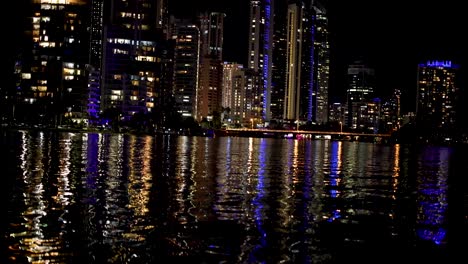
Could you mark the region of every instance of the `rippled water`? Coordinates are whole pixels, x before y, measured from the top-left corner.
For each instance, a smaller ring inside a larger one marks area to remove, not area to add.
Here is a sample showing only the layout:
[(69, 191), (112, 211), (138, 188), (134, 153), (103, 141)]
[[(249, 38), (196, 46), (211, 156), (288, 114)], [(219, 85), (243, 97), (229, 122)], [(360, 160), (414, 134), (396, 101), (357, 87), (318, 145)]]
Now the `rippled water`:
[(3, 133), (1, 154), (8, 158), (1, 174), (6, 181), (2, 189), (7, 195), (6, 222), (3, 226), (5, 261), (12, 263), (164, 263), (177, 261), (181, 263), (339, 263), (353, 261), (375, 263), (413, 261), (440, 263), (458, 254), (467, 239), (468, 206), (466, 149), (430, 146), (409, 146), (321, 140), (300, 140), (221, 137), (217, 138), (160, 136), (156, 137), (118, 134), (82, 134), (20, 131), (13, 133)]

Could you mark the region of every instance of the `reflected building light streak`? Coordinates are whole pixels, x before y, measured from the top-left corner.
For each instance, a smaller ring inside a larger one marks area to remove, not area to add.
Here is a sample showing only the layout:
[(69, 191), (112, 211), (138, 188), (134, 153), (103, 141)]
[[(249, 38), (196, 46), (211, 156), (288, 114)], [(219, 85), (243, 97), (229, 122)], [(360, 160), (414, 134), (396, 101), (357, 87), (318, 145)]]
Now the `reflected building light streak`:
[(145, 139), (142, 156), (142, 176), (141, 174), (142, 187), (140, 196), (140, 206), (139, 215), (143, 216), (148, 214), (149, 210), (148, 206), (149, 206), (150, 197), (151, 193), (152, 181), (151, 165), (152, 151), (153, 138), (148, 135)]
[(99, 217), (102, 213), (102, 208), (100, 208), (98, 201), (102, 201), (99, 196), (99, 174), (100, 162), (102, 153), (101, 153), (103, 137), (101, 133), (83, 133), (82, 139), (83, 145), (82, 150), (81, 159), (85, 164), (85, 169), (86, 171), (82, 181), (83, 186), (85, 190), (81, 201), (86, 212), (84, 221), (92, 224), (95, 228), (89, 228), (89, 230), (85, 237), (85, 241), (89, 244), (102, 236), (99, 223), (100, 219)]
[(447, 223), (447, 218), (448, 199), (447, 201), (448, 185), (447, 180), (448, 180), (450, 149), (446, 148), (441, 149), (428, 147), (420, 157), (418, 173), (418, 193), (417, 200), (418, 204), (417, 217), (417, 227), (416, 232), (419, 238), (431, 241), (437, 245), (445, 244), (447, 233), (446, 227)]
[(213, 217), (212, 212), (214, 210), (213, 206), (215, 189), (216, 176), (217, 174), (215, 170), (216, 162), (212, 163), (210, 156), (216, 156), (213, 149), (210, 148), (213, 139), (206, 137), (197, 137), (190, 141), (189, 149), (193, 151), (186, 154), (190, 159), (190, 163), (186, 166), (191, 170), (185, 170), (191, 173), (183, 177), (187, 182), (188, 187), (187, 190), (190, 191), (189, 198), (186, 202), (189, 214), (199, 221), (205, 221)]
[[(248, 161), (247, 172), (251, 172), (253, 167), (252, 161), (253, 157), (254, 149), (254, 138), (249, 138), (248, 145)], [(250, 176), (250, 173), (249, 174)]]
[(97, 181), (99, 174), (99, 166), (98, 168), (99, 162), (100, 148), (102, 147), (102, 143), (100, 139), (102, 139), (102, 134), (94, 134), (96, 133), (89, 134), (85, 133), (83, 136), (83, 141), (85, 145), (83, 148), (82, 156), (82, 160), (86, 161), (86, 187), (90, 192), (90, 196), (86, 197), (88, 202), (95, 203), (96, 199), (95, 194), (93, 195), (97, 188)]
[(203, 143), (200, 138), (189, 139), (187, 136), (182, 144), (186, 147), (184, 150), (185, 156), (190, 158), (185, 161), (185, 165), (182, 167), (186, 167), (190, 168), (189, 172), (190, 172), (188, 179), (190, 179), (189, 193), (188, 198), (188, 213), (196, 219), (201, 219), (203, 218), (199, 204), (203, 203), (204, 194), (203, 189), (204, 188), (203, 181), (204, 174), (203, 176), (200, 172), (206, 171), (206, 165), (205, 160), (206, 152), (206, 140), (204, 146), (199, 146)]
[(126, 225), (125, 220), (119, 217), (119, 216), (127, 213), (127, 207), (125, 194), (123, 193), (123, 189), (126, 183), (122, 178), (124, 171), (124, 164), (129, 161), (124, 159), (124, 134), (118, 134), (116, 135), (110, 135), (107, 152), (102, 158), (105, 167), (107, 165), (107, 171), (106, 175), (101, 175), (104, 177), (105, 185), (103, 186), (104, 190), (104, 197), (105, 201), (104, 208), (104, 215), (105, 221), (103, 225), (102, 235), (104, 238), (105, 243), (113, 243), (121, 238), (121, 229)]
[(21, 148), (21, 152), (19, 156), (20, 158), (20, 168), (22, 172), (23, 177), (25, 177), (27, 173), (27, 157), (29, 150), (28, 146), (29, 146), (28, 138), (26, 132), (24, 131), (20, 131), (21, 135), (21, 144), (20, 142)]
[(264, 139), (260, 141), (260, 146), (258, 156), (259, 167), (257, 175), (256, 194), (252, 201), (252, 204), (254, 208), (254, 220), (256, 224), (256, 227), (260, 235), (260, 239), (259, 244), (253, 250), (252, 254), (255, 255), (262, 251), (267, 245), (267, 233), (264, 227), (264, 222), (266, 218), (264, 210), (265, 210), (265, 198), (267, 195), (266, 187), (264, 182), (265, 178), (266, 152), (265, 150), (266, 146), (266, 140)]
[(299, 140), (294, 140), (293, 152), (292, 159), (292, 177), (291, 177), (293, 185), (294, 184), (296, 184), (303, 179), (301, 179), (298, 178), (298, 172), (297, 174), (299, 163)]
[(145, 241), (146, 237), (139, 232), (153, 227), (149, 222), (150, 220), (147, 216), (149, 212), (149, 208), (148, 208), (152, 183), (152, 180), (150, 168), (150, 162), (152, 155), (152, 137), (148, 136), (143, 138), (139, 138), (132, 136), (129, 143), (128, 148), (130, 150), (129, 157), (129, 183), (128, 187), (129, 203), (129, 209), (132, 209), (130, 217), (133, 218), (131, 222), (129, 231), (124, 236), (131, 241), (138, 242)]
[(57, 203), (59, 203), (63, 206), (67, 206), (70, 202), (69, 198), (73, 195), (71, 192), (69, 176), (70, 172), (70, 164), (71, 166), (70, 158), (72, 139), (70, 138), (67, 138), (60, 140), (59, 145), (60, 150), (59, 155), (59, 161), (60, 159), (59, 167), (57, 188), (57, 195), (53, 198), (55, 198)]
[(392, 199), (395, 200), (396, 200), (396, 194), (398, 190), (399, 180), (398, 180), (400, 173), (400, 146), (399, 144), (395, 144), (394, 147), (394, 155), (393, 160), (394, 162), (393, 167), (392, 182), (393, 192)]
[[(339, 190), (341, 187), (341, 177), (342, 177), (341, 173), (342, 167), (341, 169), (342, 159), (342, 141), (335, 142), (337, 141), (331, 143), (330, 164), (330, 173), (329, 180), (330, 190), (329, 194), (332, 199), (340, 198), (342, 192)], [(338, 208), (335, 202), (332, 202), (333, 208), (328, 219), (329, 222), (332, 222), (338, 219), (342, 218), (341, 212), (341, 208)]]
[[(214, 208), (219, 220), (240, 220), (242, 209), (242, 202), (240, 202), (238, 206), (233, 203), (237, 201), (242, 193), (244, 187), (241, 180), (240, 174), (233, 168), (231, 163), (234, 158), (232, 154), (234, 150), (232, 144), (233, 139), (230, 137), (225, 137), (226, 142), (224, 150), (224, 154), (227, 162), (218, 164), (220, 172), (216, 178), (216, 201)], [(230, 203), (233, 205), (228, 205)]]
[(56, 209), (48, 203), (55, 197), (45, 197), (46, 191), (44, 184), (47, 179), (43, 176), (51, 171), (46, 171), (45, 161), (48, 165), (49, 153), (44, 152), (51, 147), (45, 148), (44, 144), (46, 140), (42, 132), (36, 135), (26, 132), (21, 132), (21, 151), (20, 155), (21, 163), (20, 167), (21, 171), (24, 191), (22, 197), (24, 205), (24, 209), (21, 213), (23, 221), (13, 228), (9, 236), (13, 239), (18, 239), (17, 243), (17, 247), (10, 247), (10, 253), (12, 256), (17, 255), (23, 255), (27, 258), (29, 263), (49, 263), (53, 260), (61, 260), (59, 252), (63, 252), (63, 247), (62, 240), (59, 235), (48, 229), (50, 217), (54, 214), (49, 215), (48, 212)]
[(199, 175), (197, 175), (199, 163), (199, 156), (196, 154), (189, 154), (189, 147), (193, 153), (198, 153), (201, 151), (197, 144), (198, 140), (193, 139), (189, 141), (187, 136), (180, 139), (182, 142), (178, 145), (185, 145), (184, 153), (187, 153), (185, 157), (190, 157), (190, 160), (185, 161), (186, 165), (184, 166), (190, 167), (190, 174), (189, 178), (191, 182), (191, 185), (189, 189), (188, 200), (188, 213), (197, 220), (197, 210), (196, 206), (197, 196), (199, 185), (196, 178)]

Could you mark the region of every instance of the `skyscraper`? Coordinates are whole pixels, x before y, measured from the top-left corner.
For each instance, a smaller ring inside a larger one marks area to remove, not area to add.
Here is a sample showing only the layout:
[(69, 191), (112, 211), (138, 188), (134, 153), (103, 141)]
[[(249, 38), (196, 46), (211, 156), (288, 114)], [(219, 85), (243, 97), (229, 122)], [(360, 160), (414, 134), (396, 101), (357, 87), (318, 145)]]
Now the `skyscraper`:
[(289, 4), (287, 14), (288, 27), (287, 36), (287, 47), (286, 52), (287, 56), (286, 63), (286, 88), (284, 104), (284, 120), (298, 120), (305, 117), (307, 110), (311, 110), (312, 80), (312, 64), (310, 51), (311, 47), (310, 38), (307, 37), (309, 26), (308, 22), (309, 10), (302, 1), (298, 1)]
[(284, 100), (284, 119), (315, 123), (326, 123), (328, 120), (328, 94), (329, 60), (328, 25), (325, 8), (316, 1), (293, 1), (288, 5), (287, 28), (286, 67), (286, 88)]
[(245, 95), (245, 75), (243, 65), (235, 63), (229, 63), (225, 62), (223, 66), (223, 86), (222, 107), (229, 110), (229, 118), (232, 124), (240, 125), (249, 121), (245, 119), (244, 105)]
[(347, 75), (347, 83), (348, 87), (347, 89), (346, 112), (345, 111), (346, 119), (346, 126), (353, 129), (357, 129), (359, 126), (360, 116), (359, 118), (360, 107), (372, 101), (374, 93), (375, 81), (375, 74), (374, 69), (367, 66), (361, 61), (355, 61), (354, 63), (348, 66)]
[(91, 123), (94, 123), (98, 120), (101, 107), (100, 103), (101, 95), (101, 77), (102, 69), (103, 47), (104, 12), (104, 0), (91, 0), (90, 28), (90, 39), (89, 60), (86, 68), (88, 75), (88, 96), (87, 111), (88, 117)]
[(271, 110), (271, 120), (277, 122), (283, 120), (283, 114), (286, 83), (285, 85), (286, 67), (286, 49), (287, 25), (286, 12), (288, 4), (286, 0), (275, 0), (275, 10), (276, 10), (274, 18), (274, 32), (273, 39), (274, 43), (272, 69), (272, 82), (270, 112)]
[(197, 120), (200, 121), (216, 112), (221, 112), (222, 81), (223, 67), (222, 59), (223, 43), (224, 21), (225, 13), (213, 12), (209, 14), (205, 13), (201, 15), (199, 20), (200, 24), (201, 45), (200, 62), (200, 74), (197, 98)]
[(168, 26), (169, 21), (168, 9), (168, 5), (167, 0), (156, 0), (156, 27), (160, 29), (167, 34)]
[(459, 84), (459, 65), (454, 64), (450, 61), (429, 61), (418, 65), (418, 77), (416, 117), (416, 125), (422, 132), (426, 133), (425, 136), (435, 139), (444, 139), (442, 138), (453, 136), (457, 127), (457, 115)]
[(183, 118), (192, 117), (195, 119), (197, 116), (197, 97), (199, 82), (200, 44), (200, 31), (197, 25), (190, 21), (178, 19), (174, 19), (171, 23), (174, 31), (172, 37), (175, 41), (174, 62), (174, 77), (173, 92), (177, 111), (181, 114)]
[(105, 7), (108, 14), (104, 34), (103, 78), (102, 85), (101, 107), (103, 111), (114, 110), (118, 112), (122, 121), (130, 121), (136, 113), (146, 114), (152, 112), (155, 105), (159, 78), (156, 73), (156, 66), (160, 61), (161, 51), (158, 45), (157, 22), (154, 16), (156, 12), (156, 4), (150, 0), (114, 0), (111, 5)]
[(255, 118), (258, 123), (270, 121), (271, 117), (270, 105), (271, 101), (272, 69), (273, 40), (274, 12), (274, 0), (250, 0), (250, 16), (248, 44), (248, 55), (247, 68), (251, 70), (253, 76), (258, 75), (259, 78), (248, 78), (256, 82), (249, 84), (250, 86), (246, 99), (251, 107), (249, 110), (250, 118)]
[(329, 92), (330, 58), (330, 51), (327, 10), (319, 1), (313, 1), (312, 30), (313, 52), (313, 83), (312, 106), (312, 112), (308, 118), (310, 120), (318, 124), (323, 124), (328, 122), (329, 99), (328, 96)]
[(85, 67), (88, 61), (87, 18), (89, 8), (88, 1), (81, 0), (69, 1), (39, 1), (31, 1), (29, 26), (24, 30), (27, 35), (26, 42), (22, 43), (23, 51), (17, 60), (15, 70), (17, 81), (13, 114), (17, 122), (24, 122), (34, 124), (58, 125), (67, 120), (84, 118), (86, 113), (87, 77), (85, 73)]

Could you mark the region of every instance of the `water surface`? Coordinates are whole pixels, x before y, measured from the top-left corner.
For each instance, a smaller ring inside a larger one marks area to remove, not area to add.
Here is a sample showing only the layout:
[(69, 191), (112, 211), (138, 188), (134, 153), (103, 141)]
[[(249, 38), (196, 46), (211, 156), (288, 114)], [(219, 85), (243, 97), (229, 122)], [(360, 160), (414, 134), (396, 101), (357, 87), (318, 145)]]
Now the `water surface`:
[(351, 261), (378, 263), (397, 263), (410, 260), (420, 263), (442, 263), (455, 256), (464, 256), (460, 253), (467, 240), (467, 150), (461, 147), (390, 145), (342, 141), (245, 138), (231, 137), (138, 136), (122, 134), (66, 133), (21, 131), (3, 132), (1, 153), (6, 159), (2, 169), (3, 187), (7, 206), (2, 214), (7, 221), (3, 224), (5, 261), (9, 263), (164, 263), (177, 261), (181, 263), (347, 263)]

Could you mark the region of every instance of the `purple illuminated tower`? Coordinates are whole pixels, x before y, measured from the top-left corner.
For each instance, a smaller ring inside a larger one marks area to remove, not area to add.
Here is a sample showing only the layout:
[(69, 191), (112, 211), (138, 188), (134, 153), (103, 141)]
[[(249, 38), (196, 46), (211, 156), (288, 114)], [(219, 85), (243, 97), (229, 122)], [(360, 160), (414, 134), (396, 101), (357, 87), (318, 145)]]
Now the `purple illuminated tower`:
[(250, 0), (250, 16), (249, 39), (247, 68), (250, 70), (252, 76), (247, 84), (247, 109), (246, 113), (249, 118), (255, 120), (255, 123), (269, 122), (271, 117), (270, 107), (271, 101), (272, 69), (273, 37), (273, 31), (274, 7), (273, 0)]

